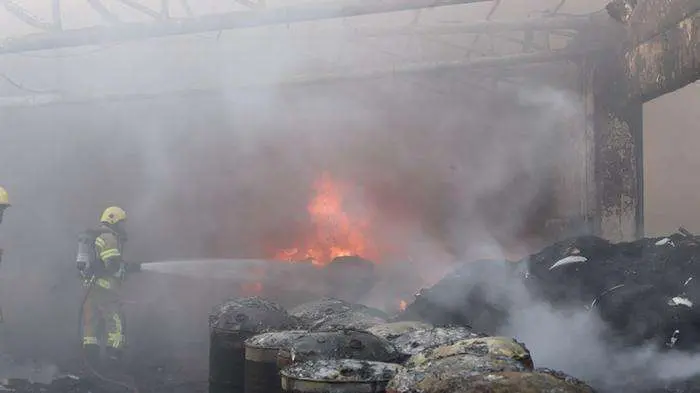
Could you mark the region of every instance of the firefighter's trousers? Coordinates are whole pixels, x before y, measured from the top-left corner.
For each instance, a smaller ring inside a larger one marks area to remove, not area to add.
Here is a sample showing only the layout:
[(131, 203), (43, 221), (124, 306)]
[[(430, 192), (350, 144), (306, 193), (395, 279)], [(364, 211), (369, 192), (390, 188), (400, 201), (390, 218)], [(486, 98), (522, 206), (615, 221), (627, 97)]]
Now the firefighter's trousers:
[(100, 285), (100, 279), (98, 282), (90, 288), (83, 308), (82, 323), (82, 330), (83, 346), (90, 345), (101, 345), (104, 339), (107, 347), (116, 350), (122, 350), (125, 345), (125, 321), (121, 306), (118, 292), (116, 288), (107, 289)]

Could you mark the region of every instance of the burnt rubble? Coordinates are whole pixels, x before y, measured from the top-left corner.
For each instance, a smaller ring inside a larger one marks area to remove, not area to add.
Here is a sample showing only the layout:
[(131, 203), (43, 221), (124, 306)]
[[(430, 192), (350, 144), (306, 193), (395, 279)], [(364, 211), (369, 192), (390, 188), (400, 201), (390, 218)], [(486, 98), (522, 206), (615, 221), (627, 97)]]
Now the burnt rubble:
[(74, 376), (66, 376), (54, 380), (49, 383), (33, 383), (27, 380), (19, 379), (12, 379), (3, 381), (0, 385), (0, 391), (14, 392), (19, 393), (63, 393), (67, 392), (76, 393), (84, 393), (95, 392), (95, 385), (86, 379), (81, 379)]
[[(417, 292), (415, 300), (394, 320), (419, 320), (438, 325), (451, 324), (474, 327), (477, 331), (498, 332), (504, 327), (513, 311), (520, 310), (526, 302), (540, 302), (562, 312), (596, 313), (606, 326), (602, 338), (607, 341), (609, 347), (624, 350), (632, 348), (648, 349), (652, 348), (660, 353), (671, 351), (694, 353), (700, 348), (700, 313), (696, 310), (700, 299), (700, 238), (682, 229), (672, 235), (614, 244), (595, 236), (584, 236), (560, 241), (520, 261), (492, 261), (484, 260), (460, 265), (435, 285)], [(672, 392), (681, 393), (700, 392), (700, 376), (683, 381), (659, 382), (660, 388), (646, 382), (634, 390), (639, 392)], [(638, 379), (638, 376), (620, 376), (621, 381)], [(540, 376), (537, 383), (551, 381), (550, 377)], [(554, 372), (549, 372), (551, 376), (562, 376)], [(514, 380), (510, 376), (503, 381)]]
[(408, 305), (404, 311), (392, 319), (398, 321), (421, 320), (437, 326), (453, 325), (458, 326), (466, 326), (480, 331), (493, 332), (507, 320), (510, 300), (506, 293), (500, 293), (490, 290), (490, 286), (500, 285), (505, 288), (508, 282), (517, 276), (517, 267), (513, 264), (506, 261), (479, 260), (457, 266), (453, 271), (432, 287), (419, 290), (415, 295), (414, 301)]
[(408, 360), (386, 387), (388, 393), (481, 393), (486, 392), (501, 393), (515, 392), (536, 393), (591, 393), (595, 391), (583, 382), (562, 372), (545, 369), (535, 369), (529, 351), (525, 345), (507, 337), (482, 337), (460, 341), (455, 344), (425, 349)]
[(484, 337), (462, 340), (453, 344), (436, 347), (431, 347), (424, 350), (411, 357), (406, 363), (406, 367), (417, 367), (434, 360), (438, 360), (450, 357), (462, 355), (472, 355), (484, 357), (506, 357), (520, 363), (526, 368), (532, 370), (534, 367), (530, 352), (525, 345), (511, 338), (505, 337), (488, 337)]
[(559, 308), (596, 311), (612, 330), (611, 335), (628, 346), (648, 344), (681, 350), (696, 350), (700, 344), (700, 316), (695, 306), (700, 300), (700, 239), (687, 233), (679, 233), (667, 237), (649, 238), (634, 242), (613, 244), (597, 237), (587, 236), (560, 241), (518, 262), (484, 260), (461, 265), (434, 286), (420, 291), (398, 320), (421, 320), (438, 325), (451, 324), (476, 327), (478, 331), (496, 332), (503, 326), (514, 304), (514, 295), (507, 290), (516, 282), (522, 283), (531, 296)]
[[(401, 393), (425, 393), (429, 392), (448, 393), (463, 391), (465, 381), (474, 380), (475, 386), (480, 386), (489, 378), (495, 378), (500, 383), (498, 392), (514, 391), (579, 393), (593, 391), (584, 383), (559, 371), (541, 369), (535, 370), (530, 352), (525, 345), (509, 337), (488, 336), (465, 326), (433, 326), (423, 321), (401, 321), (372, 326), (366, 330), (344, 328), (322, 331), (310, 331), (294, 330), (264, 333), (253, 336), (246, 341), (245, 393), (306, 392), (332, 390), (346, 392), (365, 391)], [(366, 307), (332, 299), (324, 299), (297, 308), (293, 312), (308, 324), (314, 325), (314, 317), (322, 321), (330, 315), (348, 315), (355, 310), (368, 310)]]
[(528, 274), (526, 282), (532, 293), (554, 305), (566, 305), (596, 311), (612, 330), (614, 336), (628, 346), (650, 344), (660, 348), (692, 351), (698, 349), (700, 342), (700, 314), (696, 310), (695, 304), (700, 301), (700, 284), (696, 281), (700, 276), (700, 250), (698, 238), (684, 232), (665, 237), (643, 239), (635, 242), (614, 244), (592, 237), (579, 238), (558, 243), (520, 263), (527, 264)]
[(350, 303), (343, 300), (332, 298), (324, 298), (317, 301), (314, 301), (300, 305), (290, 310), (290, 314), (304, 323), (311, 331), (328, 331), (346, 328), (353, 329), (364, 329), (387, 322), (388, 315), (380, 310), (369, 307), (363, 305)]
[(367, 329), (367, 331), (375, 335), (386, 339), (392, 341), (400, 337), (405, 334), (410, 333), (417, 330), (428, 329), (432, 327), (430, 324), (418, 321), (403, 321), (399, 322), (393, 322), (377, 325)]
[(434, 327), (414, 330), (392, 338), (391, 341), (400, 353), (407, 358), (420, 352), (427, 349), (445, 345), (449, 345), (465, 339), (483, 337), (483, 334), (476, 333), (465, 327), (451, 326), (453, 327)]

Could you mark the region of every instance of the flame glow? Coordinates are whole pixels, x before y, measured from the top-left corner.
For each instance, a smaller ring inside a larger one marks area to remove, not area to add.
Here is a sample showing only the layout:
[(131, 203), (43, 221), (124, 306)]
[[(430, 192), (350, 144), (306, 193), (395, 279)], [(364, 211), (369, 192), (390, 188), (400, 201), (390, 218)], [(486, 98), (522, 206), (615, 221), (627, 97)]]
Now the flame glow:
[(408, 305), (406, 301), (402, 300), (401, 299), (399, 306), (400, 311), (405, 311), (405, 310), (407, 306)]
[(321, 266), (326, 265), (336, 257), (345, 256), (361, 256), (365, 258), (372, 258), (377, 257), (374, 248), (369, 239), (369, 229), (370, 220), (361, 213), (348, 214), (343, 193), (343, 184), (336, 181), (328, 174), (324, 173), (314, 184), (314, 196), (307, 206), (307, 210), (313, 228), (312, 232), (306, 235), (301, 243), (296, 247), (282, 250), (276, 253), (275, 258), (287, 261), (297, 261), (310, 260), (313, 264)]

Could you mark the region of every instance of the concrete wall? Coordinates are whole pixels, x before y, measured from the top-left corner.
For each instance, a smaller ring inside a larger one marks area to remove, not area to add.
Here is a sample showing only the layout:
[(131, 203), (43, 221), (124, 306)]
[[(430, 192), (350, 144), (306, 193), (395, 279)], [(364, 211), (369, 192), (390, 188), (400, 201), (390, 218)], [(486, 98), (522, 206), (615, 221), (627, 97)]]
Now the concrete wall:
[(700, 155), (698, 149), (700, 140), (700, 83), (695, 83), (675, 92), (664, 96), (645, 104), (644, 113), (645, 217), (646, 232), (650, 235), (662, 234), (674, 231), (680, 226), (685, 226), (689, 231), (700, 232)]

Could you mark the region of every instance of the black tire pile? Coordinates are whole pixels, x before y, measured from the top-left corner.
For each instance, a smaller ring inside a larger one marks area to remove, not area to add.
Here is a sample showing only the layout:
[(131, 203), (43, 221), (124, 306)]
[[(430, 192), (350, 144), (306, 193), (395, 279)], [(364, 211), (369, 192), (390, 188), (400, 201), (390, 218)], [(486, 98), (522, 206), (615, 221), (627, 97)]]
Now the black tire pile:
[[(696, 306), (700, 304), (700, 240), (693, 236), (675, 234), (668, 237), (643, 239), (635, 242), (612, 244), (597, 237), (583, 237), (557, 243), (521, 262), (527, 265), (527, 285), (531, 292), (555, 305), (580, 307), (591, 310), (595, 309), (623, 343), (630, 346), (649, 344), (662, 348), (691, 351), (700, 349), (700, 313)], [(578, 256), (581, 261), (555, 266), (556, 261)]]
[[(698, 352), (700, 347), (700, 238), (682, 229), (678, 233), (668, 236), (614, 244), (595, 236), (586, 236), (560, 241), (520, 261), (477, 261), (459, 266), (436, 285), (418, 292), (415, 300), (397, 320), (422, 320), (430, 323), (470, 325), (480, 331), (497, 331), (505, 324), (514, 305), (513, 297), (506, 289), (501, 297), (493, 288), (509, 288), (507, 282), (516, 283), (525, 289), (529, 297), (547, 302), (557, 309), (596, 312), (609, 328), (610, 344), (625, 348), (652, 347), (662, 351)], [(689, 380), (657, 391), (670, 392), (700, 392), (700, 383)]]
[(496, 331), (507, 320), (513, 299), (505, 292), (500, 296), (486, 293), (489, 288), (507, 288), (507, 280), (521, 280), (533, 296), (562, 308), (595, 309), (624, 343), (630, 345), (652, 344), (673, 349), (694, 351), (700, 348), (700, 299), (700, 238), (686, 234), (675, 234), (667, 237), (647, 238), (634, 242), (613, 244), (597, 237), (589, 236), (560, 241), (518, 262), (484, 260), (464, 264), (431, 288), (421, 290), (399, 319), (419, 319), (435, 324), (454, 324), (471, 326), (481, 331)]

